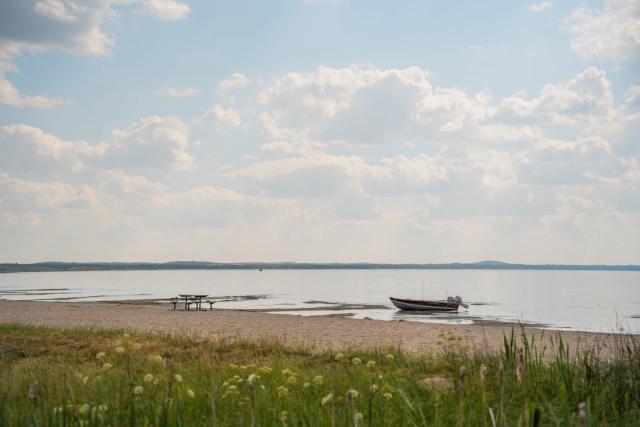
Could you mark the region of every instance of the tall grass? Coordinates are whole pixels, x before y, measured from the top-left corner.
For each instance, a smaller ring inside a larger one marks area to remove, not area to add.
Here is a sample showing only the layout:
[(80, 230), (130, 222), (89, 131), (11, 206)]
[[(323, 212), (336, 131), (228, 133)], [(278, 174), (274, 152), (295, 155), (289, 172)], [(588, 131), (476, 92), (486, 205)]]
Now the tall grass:
[(614, 349), (608, 349), (605, 358), (594, 348), (572, 355), (559, 336), (548, 349), (520, 334), (507, 335), (501, 352), (469, 352), (454, 335), (443, 336), (440, 351), (420, 356), (405, 354), (397, 349), (377, 350), (355, 349), (339, 353), (321, 352), (302, 347), (285, 346), (276, 340), (255, 341), (232, 339), (213, 341), (156, 334), (136, 334), (110, 330), (68, 330), (0, 324), (0, 426), (18, 426), (380, 426), (448, 425), (455, 426), (563, 426), (640, 425), (640, 346), (634, 337), (621, 335)]

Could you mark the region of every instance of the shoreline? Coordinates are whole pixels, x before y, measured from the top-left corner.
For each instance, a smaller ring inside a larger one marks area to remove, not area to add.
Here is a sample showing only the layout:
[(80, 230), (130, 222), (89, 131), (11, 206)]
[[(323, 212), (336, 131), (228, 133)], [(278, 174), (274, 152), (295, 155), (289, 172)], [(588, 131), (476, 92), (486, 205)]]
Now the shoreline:
[(338, 350), (350, 348), (376, 348), (397, 347), (410, 352), (424, 353), (441, 350), (450, 344), (462, 345), (473, 351), (500, 351), (503, 347), (503, 338), (513, 333), (518, 337), (524, 332), (528, 339), (551, 349), (560, 337), (573, 354), (582, 349), (595, 349), (604, 354), (609, 353), (623, 335), (611, 333), (545, 330), (534, 327), (506, 325), (457, 325), (419, 322), (353, 319), (335, 316), (304, 316), (224, 309), (215, 309), (211, 311), (174, 311), (167, 305), (134, 304), (130, 302), (51, 302), (16, 300), (0, 300), (0, 323), (71, 328), (108, 328), (161, 333), (216, 339), (225, 338), (278, 339), (289, 345), (304, 345), (323, 350)]

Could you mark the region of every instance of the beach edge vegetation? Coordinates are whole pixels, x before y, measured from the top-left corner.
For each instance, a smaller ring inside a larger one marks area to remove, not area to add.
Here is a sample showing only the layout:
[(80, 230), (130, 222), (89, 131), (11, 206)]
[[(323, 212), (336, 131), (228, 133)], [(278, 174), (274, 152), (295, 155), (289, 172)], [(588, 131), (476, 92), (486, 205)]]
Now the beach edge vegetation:
[(206, 339), (155, 333), (139, 333), (106, 329), (69, 329), (0, 324), (0, 427), (20, 425), (41, 426), (131, 426), (138, 425), (169, 426), (401, 426), (443, 425), (458, 426), (563, 426), (640, 425), (640, 342), (637, 336), (620, 334), (613, 348), (587, 348), (571, 353), (558, 333), (541, 342), (534, 342), (521, 330), (504, 337), (504, 347), (499, 351), (472, 351), (455, 334), (441, 334), (438, 351), (422, 354), (409, 354), (398, 348), (345, 349), (338, 352), (320, 351), (309, 346), (285, 344), (276, 339)]

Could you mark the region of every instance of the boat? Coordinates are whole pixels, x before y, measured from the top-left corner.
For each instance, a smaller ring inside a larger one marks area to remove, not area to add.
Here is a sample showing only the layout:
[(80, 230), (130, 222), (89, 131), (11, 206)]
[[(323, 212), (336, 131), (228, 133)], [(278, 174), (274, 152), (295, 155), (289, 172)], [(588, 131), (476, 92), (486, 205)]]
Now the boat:
[(404, 310), (435, 311), (458, 311), (459, 307), (468, 308), (468, 305), (463, 302), (461, 297), (457, 296), (455, 298), (449, 297), (445, 300), (419, 300), (405, 299), (390, 297), (391, 302), (399, 309)]

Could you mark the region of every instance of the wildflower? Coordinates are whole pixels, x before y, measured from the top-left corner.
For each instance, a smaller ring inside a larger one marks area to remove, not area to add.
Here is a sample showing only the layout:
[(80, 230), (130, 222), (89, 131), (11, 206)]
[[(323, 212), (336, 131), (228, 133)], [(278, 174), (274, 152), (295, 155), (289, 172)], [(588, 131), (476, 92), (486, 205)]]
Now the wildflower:
[(362, 361), (360, 358), (356, 357), (355, 356), (352, 360), (353, 365), (359, 365), (363, 362)]
[(395, 358), (393, 354), (387, 354), (385, 357), (386, 360), (390, 362), (394, 361)]
[(347, 391), (346, 396), (347, 405), (350, 407), (353, 407), (354, 405), (354, 401), (357, 397), (358, 396), (358, 392), (355, 390), (351, 389)]
[(86, 404), (81, 405), (78, 410), (79, 414), (84, 415), (88, 414), (90, 409), (90, 405), (88, 403), (84, 403)]
[(329, 393), (328, 395), (324, 396), (321, 400), (321, 405), (323, 405), (323, 406), (328, 403), (332, 401), (334, 396), (333, 397), (333, 393)]
[(287, 397), (288, 395), (288, 388), (281, 386), (279, 387), (278, 388), (278, 396), (282, 398)]
[(108, 406), (105, 404), (100, 404), (98, 407), (98, 411), (101, 412), (106, 412), (108, 410)]
[(233, 363), (231, 363), (227, 366), (231, 369), (237, 369), (238, 367), (239, 366)]
[(100, 352), (96, 354), (96, 358), (97, 360), (101, 360), (106, 356), (105, 352)]
[(261, 390), (265, 390), (266, 389), (265, 385), (261, 384), (260, 387)]
[(223, 388), (224, 388), (228, 387), (230, 383), (228, 382), (230, 381), (226, 381), (222, 383)]
[(237, 391), (237, 386), (233, 385), (229, 385), (227, 390), (230, 391)]
[(192, 389), (188, 389), (187, 391), (187, 395), (191, 398), (194, 398), (195, 396), (195, 394), (193, 390)]
[(254, 374), (252, 374), (248, 376), (247, 381), (247, 385), (250, 387), (252, 387), (256, 379), (256, 375)]
[(311, 386), (312, 385), (308, 382), (306, 382), (303, 384), (303, 388), (305, 389)]
[(244, 365), (239, 366), (239, 369), (242, 370), (246, 371), (247, 369), (248, 368)]
[(373, 360), (369, 360), (366, 365), (368, 368), (372, 368), (376, 366), (376, 362)]
[(123, 335), (123, 339), (127, 340), (127, 339), (131, 338), (130, 337), (129, 333), (124, 333)]
[(121, 354), (123, 354), (125, 351), (126, 350), (122, 347), (116, 347), (115, 349), (116, 353)]
[(378, 389), (380, 387), (376, 384), (374, 384), (370, 386), (370, 389), (371, 393), (375, 393)]
[(295, 374), (289, 369), (287, 368), (283, 370), (282, 369), (281, 374), (284, 376), (291, 375)]
[(62, 413), (63, 412), (63, 408), (61, 406), (57, 406), (53, 408), (53, 414), (55, 417), (58, 413)]
[(101, 382), (103, 379), (103, 377), (101, 376), (97, 376), (94, 378), (94, 382), (97, 383)]
[(364, 417), (362, 413), (358, 412), (356, 412), (354, 416), (354, 419), (358, 420), (362, 420)]
[(82, 381), (85, 386), (88, 383), (89, 379), (89, 377), (87, 376), (85, 376)]
[(102, 369), (106, 371), (111, 369), (113, 366), (112, 364), (107, 362), (103, 364)]
[(183, 378), (180, 374), (176, 374), (175, 373), (174, 378), (177, 383), (179, 383), (183, 382)]
[(144, 391), (143, 387), (141, 386), (136, 386), (134, 389), (134, 394), (137, 395), (142, 395)]
[(159, 355), (151, 355), (147, 358), (149, 362), (161, 365), (164, 363), (163, 360), (163, 358)]
[(286, 411), (282, 411), (280, 414), (279, 418), (282, 423), (285, 424), (288, 418), (288, 412)]
[(290, 376), (289, 378), (288, 376), (287, 382), (288, 384), (295, 385), (297, 382), (297, 378), (294, 376)]
[(335, 357), (335, 360), (338, 361), (342, 360), (345, 357), (343, 353), (337, 353)]
[(136, 351), (141, 349), (142, 348), (141, 344), (137, 343), (134, 343), (133, 345), (133, 349), (136, 350)]
[(267, 366), (263, 366), (259, 368), (258, 371), (264, 374), (270, 374), (273, 370), (273, 369)]
[(151, 374), (146, 374), (144, 377), (144, 382), (147, 383), (151, 383), (154, 379), (153, 375)]
[(394, 397), (393, 396), (391, 393), (387, 392), (383, 394), (383, 396), (386, 400), (390, 400)]
[(314, 377), (312, 381), (313, 381), (314, 384), (319, 386), (323, 385), (324, 380), (322, 376), (318, 375)]

